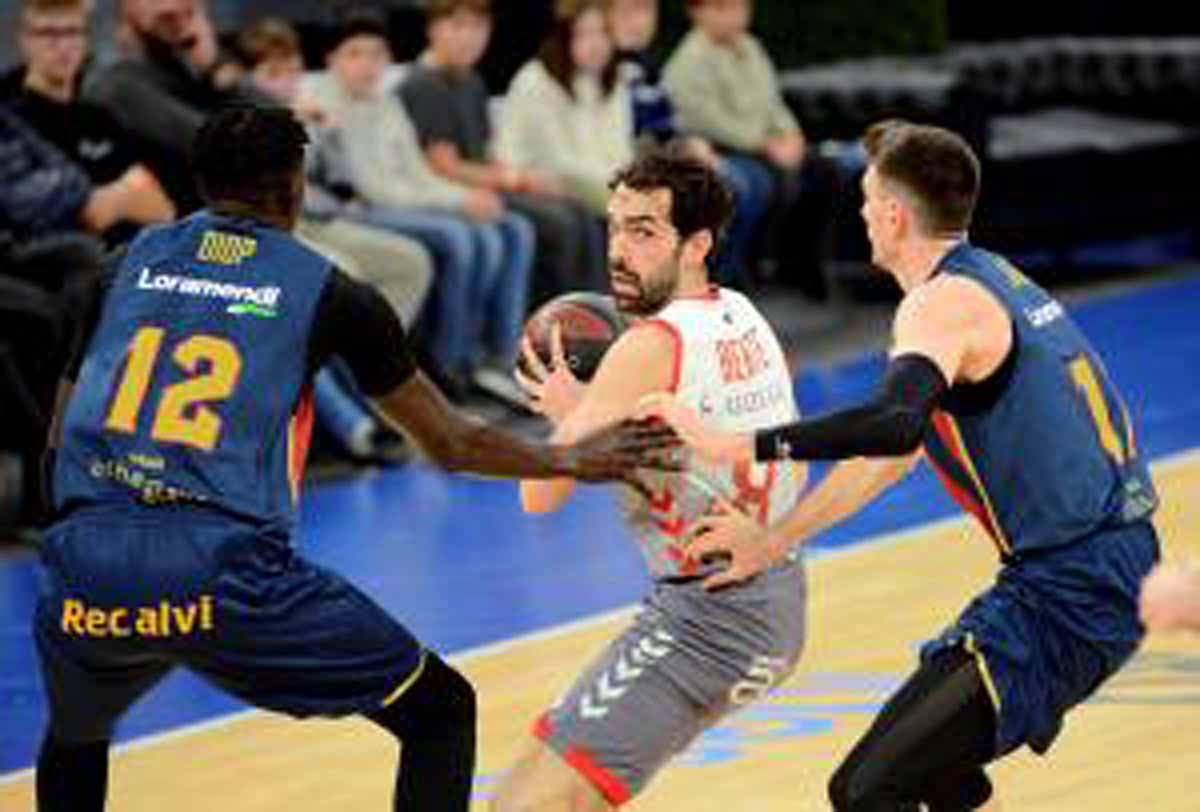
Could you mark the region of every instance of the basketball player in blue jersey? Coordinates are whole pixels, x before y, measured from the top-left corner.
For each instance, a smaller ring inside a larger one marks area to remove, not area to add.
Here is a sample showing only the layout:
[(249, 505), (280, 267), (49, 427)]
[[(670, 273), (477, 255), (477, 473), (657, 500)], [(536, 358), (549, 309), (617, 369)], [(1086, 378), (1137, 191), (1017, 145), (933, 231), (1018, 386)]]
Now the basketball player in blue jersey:
[(451, 406), (413, 363), (400, 322), (377, 292), (357, 283), (290, 236), (301, 201), (305, 132), (288, 111), (241, 108), (215, 115), (197, 136), (193, 167), (208, 208), (176, 224), (149, 230), (136, 240), (86, 318), (55, 421), (52, 493), (56, 516), (41, 549), (48, 582), (33, 623), (50, 706), (50, 723), (36, 765), (40, 812), (99, 812), (105, 805), (109, 745), (115, 723), (132, 703), (176, 667), (184, 667), (248, 703), (295, 716), (362, 714), (397, 737), (403, 746), (395, 793), (396, 809), (467, 811), (475, 756), (475, 696), (469, 683), (354, 586), (296, 554), (291, 542), (312, 411), (308, 394), (312, 376), (333, 354), (342, 357), (385, 418), (412, 436), (442, 468), (498, 476), (627, 479), (656, 441), (632, 423), (605, 430), (573, 447), (536, 445), (472, 420)]
[(884, 380), (874, 400), (854, 408), (749, 435), (718, 434), (671, 397), (654, 396), (643, 411), (665, 418), (704, 454), (720, 460), (845, 459), (784, 519), (767, 532), (735, 513), (709, 518), (689, 553), (697, 558), (727, 552), (732, 562), (709, 586), (747, 579), (802, 542), (861, 508), (912, 468), (922, 450), (956, 500), (978, 518), (999, 552), (1001, 568), (994, 586), (975, 599), (952, 625), (922, 649), (919, 667), (887, 704), (833, 776), (828, 793), (840, 812), (977, 809), (992, 795), (984, 765), (1025, 744), (1043, 754), (1059, 733), (1064, 715), (1126, 663), (1144, 637), (1138, 614), (1139, 585), (1159, 558), (1159, 544), (1150, 517), (1158, 502), (1124, 405), (1093, 349), (1057, 302), (1003, 258), (966, 241), (981, 174), (977, 158), (961, 138), (943, 129), (894, 121), (873, 126), (864, 139), (869, 157), (862, 211), (876, 264), (893, 275), (905, 293), (894, 320), (894, 343)]

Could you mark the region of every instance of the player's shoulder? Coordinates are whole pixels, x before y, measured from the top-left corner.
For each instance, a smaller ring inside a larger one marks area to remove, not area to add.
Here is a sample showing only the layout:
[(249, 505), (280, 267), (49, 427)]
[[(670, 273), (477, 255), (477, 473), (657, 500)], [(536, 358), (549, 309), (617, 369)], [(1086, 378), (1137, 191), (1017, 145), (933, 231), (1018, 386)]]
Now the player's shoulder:
[(901, 315), (936, 318), (963, 318), (997, 307), (1001, 304), (993, 293), (981, 282), (968, 276), (951, 273), (940, 273), (909, 291), (901, 301), (899, 311)]
[(677, 381), (683, 353), (683, 340), (679, 329), (670, 322), (660, 318), (641, 319), (630, 325), (606, 351), (592, 380), (591, 388), (607, 392), (622, 391), (641, 388), (649, 383), (662, 382), (656, 389), (666, 389), (674, 386)]
[(617, 357), (628, 357), (653, 354), (667, 350), (676, 351), (682, 343), (682, 335), (679, 327), (674, 321), (660, 314), (653, 317), (640, 320), (632, 324), (617, 338), (609, 352)]

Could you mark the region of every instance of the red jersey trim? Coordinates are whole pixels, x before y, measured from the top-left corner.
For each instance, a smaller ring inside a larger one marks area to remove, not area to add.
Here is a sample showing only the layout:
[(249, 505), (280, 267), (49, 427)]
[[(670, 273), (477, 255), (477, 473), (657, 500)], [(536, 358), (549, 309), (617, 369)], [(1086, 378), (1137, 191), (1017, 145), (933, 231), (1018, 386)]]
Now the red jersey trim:
[(309, 385), (302, 390), (288, 427), (288, 446), (287, 450), (288, 476), (293, 503), (299, 502), (300, 491), (309, 453), (314, 422), (314, 408), (312, 390)]
[(681, 380), (683, 356), (683, 339), (681, 333), (675, 325), (661, 318), (654, 318), (641, 322), (639, 326), (656, 327), (665, 331), (672, 338), (673, 350), (671, 381), (668, 391), (672, 393), (677, 392)]

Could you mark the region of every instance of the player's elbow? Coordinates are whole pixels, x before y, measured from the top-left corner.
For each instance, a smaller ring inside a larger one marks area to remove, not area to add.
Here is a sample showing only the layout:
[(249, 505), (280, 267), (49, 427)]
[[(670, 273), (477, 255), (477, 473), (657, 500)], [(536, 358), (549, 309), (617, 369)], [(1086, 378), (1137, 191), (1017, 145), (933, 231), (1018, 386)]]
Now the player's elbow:
[(920, 412), (905, 408), (896, 408), (891, 410), (882, 422), (884, 429), (881, 433), (880, 456), (907, 456), (920, 448), (927, 430), (928, 416)]

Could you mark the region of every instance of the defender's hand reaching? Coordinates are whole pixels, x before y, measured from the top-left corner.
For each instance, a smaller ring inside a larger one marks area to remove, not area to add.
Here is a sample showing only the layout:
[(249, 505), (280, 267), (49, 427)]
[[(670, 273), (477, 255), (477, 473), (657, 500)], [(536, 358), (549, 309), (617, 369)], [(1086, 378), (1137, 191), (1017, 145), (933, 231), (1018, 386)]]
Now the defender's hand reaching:
[(708, 427), (697, 413), (670, 394), (656, 393), (641, 399), (635, 416), (642, 418), (662, 420), (672, 427), (685, 443), (711, 462), (719, 464), (733, 464), (744, 461), (753, 462), (755, 455), (754, 436), (723, 432)]

